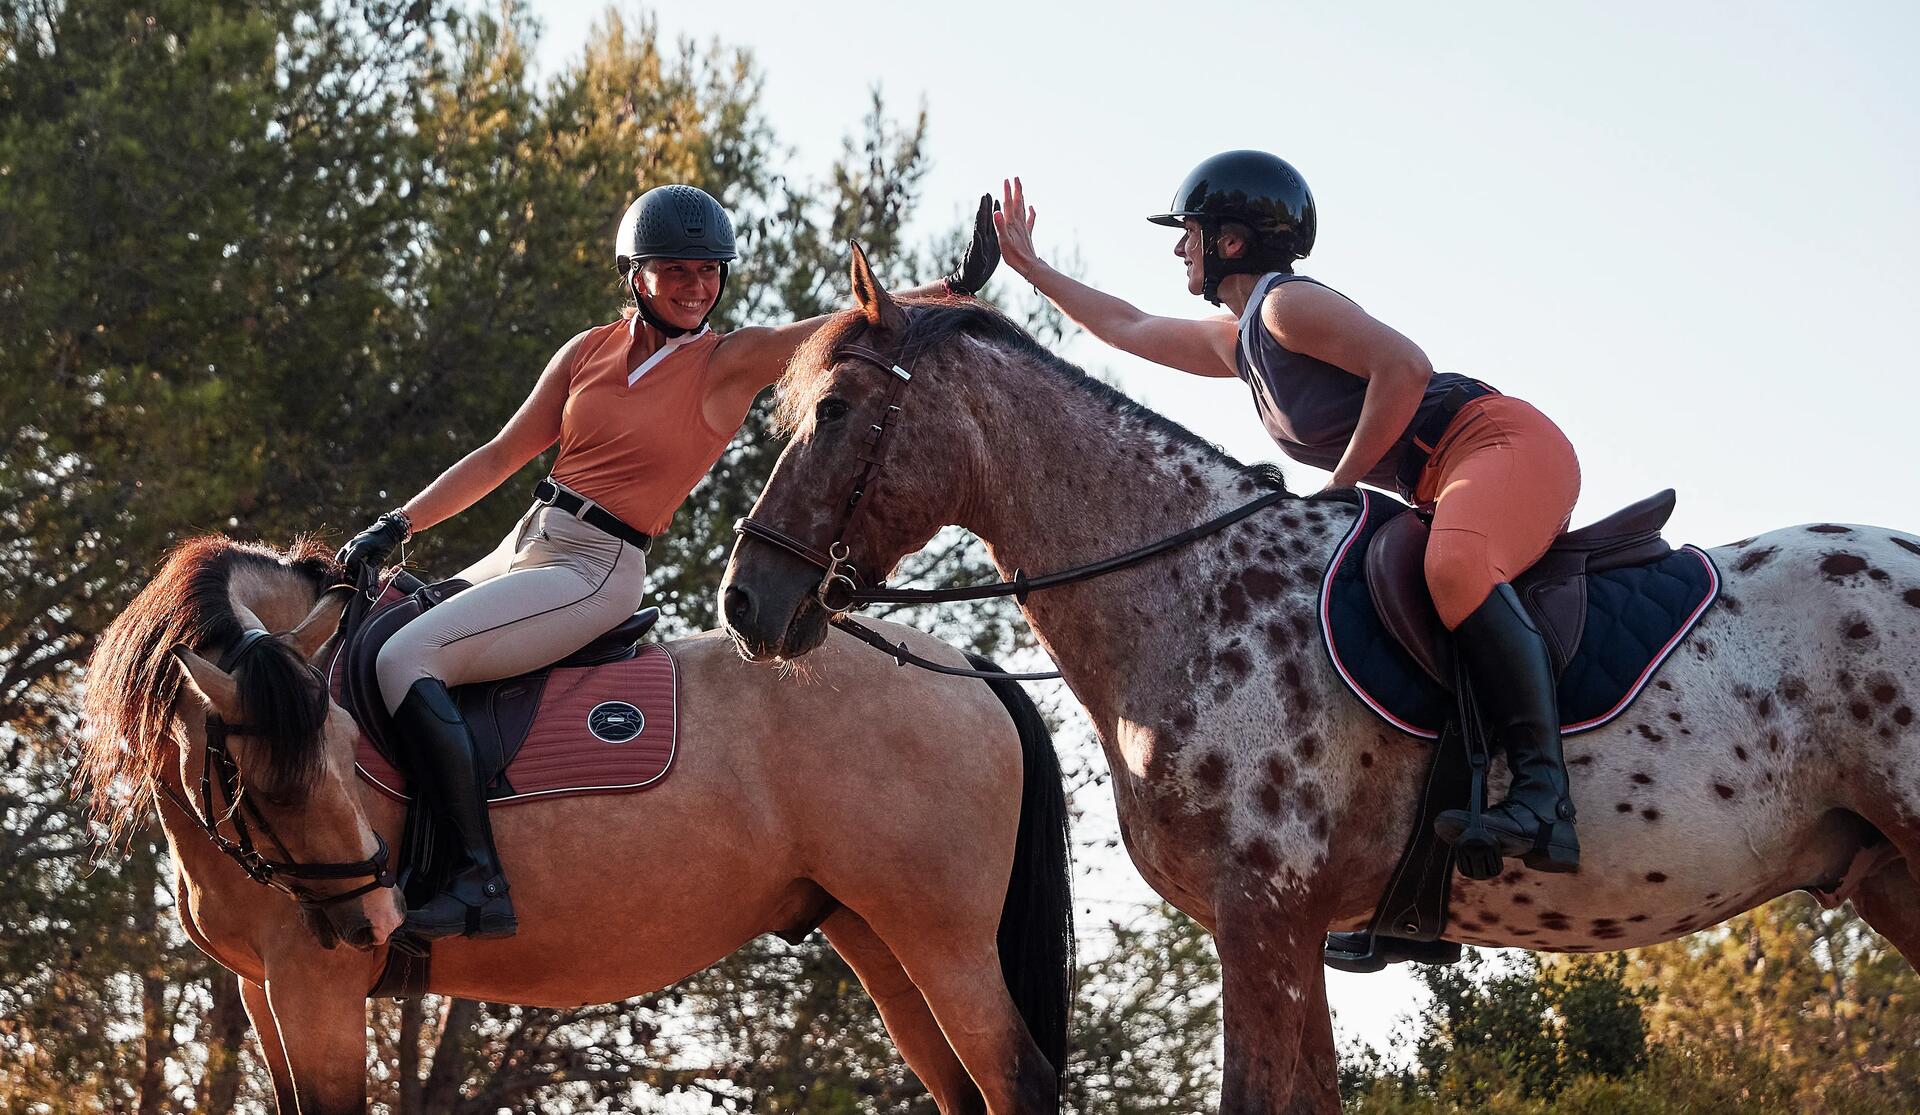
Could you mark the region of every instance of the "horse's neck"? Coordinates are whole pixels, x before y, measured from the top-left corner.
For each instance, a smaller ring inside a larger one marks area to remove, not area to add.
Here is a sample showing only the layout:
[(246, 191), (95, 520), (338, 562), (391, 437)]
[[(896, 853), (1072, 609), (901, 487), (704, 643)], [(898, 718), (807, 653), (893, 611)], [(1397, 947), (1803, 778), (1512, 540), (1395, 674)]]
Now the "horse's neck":
[[(1228, 458), (1159, 429), (1141, 416), (1115, 414), (1083, 391), (1049, 373), (1035, 372), (1020, 386), (1019, 398), (1002, 401), (1035, 421), (989, 423), (986, 432), (988, 469), (966, 525), (983, 539), (1003, 576), (1019, 568), (1034, 576), (1116, 555), (1178, 533), (1256, 497), (1263, 492)], [(1151, 723), (1170, 714), (1163, 688), (1145, 683), (1154, 663), (1190, 661), (1210, 634), (1193, 616), (1209, 556), (1222, 544), (1217, 536), (1125, 570), (1031, 595), (1022, 610), (1080, 701), (1086, 706), (1115, 766), (1143, 770), (1149, 756), (1114, 753), (1155, 742), (1118, 731), (1121, 724)]]

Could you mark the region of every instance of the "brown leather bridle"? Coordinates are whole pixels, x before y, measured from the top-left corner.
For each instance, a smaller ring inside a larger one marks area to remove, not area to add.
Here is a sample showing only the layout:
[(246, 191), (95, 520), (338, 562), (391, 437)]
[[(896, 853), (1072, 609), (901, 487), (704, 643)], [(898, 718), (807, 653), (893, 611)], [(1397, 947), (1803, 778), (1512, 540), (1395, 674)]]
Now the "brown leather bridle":
[[(294, 859), (269, 822), (243, 791), (238, 766), (226, 744), (231, 735), (264, 735), (261, 726), (228, 723), (210, 712), (205, 719), (205, 746), (199, 782), (199, 809), (164, 782), (161, 788), (176, 805), (197, 823), (219, 850), (231, 858), (253, 881), (281, 890), (305, 908), (320, 910), (396, 883), (389, 869), (389, 848), (383, 837), (375, 830), (376, 850), (372, 856), (358, 861), (304, 864)], [(217, 663), (222, 671), (231, 673), (262, 640), (272, 637), (266, 630), (249, 629)], [(295, 880), (335, 880), (371, 878), (358, 888), (331, 895), (314, 892)], [(257, 850), (249, 824), (249, 817), (284, 859), (271, 859)], [(223, 822), (230, 823), (238, 839), (228, 838), (219, 830)], [(225, 809), (216, 811), (214, 789), (217, 784)]]
[[(859, 572), (851, 562), (848, 542), (870, 503), (864, 497), (878, 478), (890, 446), (890, 437), (913, 374), (870, 347), (848, 342), (835, 349), (830, 358), (834, 363), (849, 357), (871, 363), (892, 375), (890, 392), (878, 422), (871, 425), (866, 447), (859, 457), (861, 467), (852, 484), (835, 538), (824, 553), (785, 533), (745, 517), (736, 526), (736, 533), (772, 544), (825, 571), (813, 595), (829, 613), (837, 616), (862, 603), (872, 602), (871, 593), (861, 590)], [(876, 582), (875, 589), (885, 589), (884, 582)]]
[[(899, 363), (864, 344), (842, 343), (828, 357), (831, 364), (850, 357), (879, 367), (894, 377), (880, 420), (873, 424), (836, 535), (824, 553), (802, 541), (746, 516), (736, 524), (736, 534), (775, 546), (824, 571), (812, 595), (828, 612), (832, 625), (893, 656), (899, 665), (912, 664), (938, 673), (994, 680), (1053, 680), (1061, 676), (1057, 671), (1019, 674), (967, 670), (934, 663), (910, 652), (905, 643), (893, 643), (845, 614), (852, 609), (872, 603), (935, 604), (1011, 596), (1022, 605), (1032, 591), (1078, 582), (1126, 568), (1214, 533), (1276, 503), (1295, 497), (1281, 488), (1178, 534), (1112, 557), (1033, 578), (1017, 568), (1010, 579), (986, 584), (943, 589), (889, 589), (882, 580), (863, 589), (859, 572), (850, 560), (850, 538), (871, 501), (865, 498), (883, 469), (894, 426), (913, 375)], [(910, 351), (911, 330), (901, 344), (902, 353)]]

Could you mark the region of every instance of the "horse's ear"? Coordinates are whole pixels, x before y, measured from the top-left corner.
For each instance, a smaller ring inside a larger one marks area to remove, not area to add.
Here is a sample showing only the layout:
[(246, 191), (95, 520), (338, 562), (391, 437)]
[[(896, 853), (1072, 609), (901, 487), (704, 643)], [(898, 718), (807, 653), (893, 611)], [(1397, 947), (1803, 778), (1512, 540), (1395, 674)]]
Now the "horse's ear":
[(850, 240), (851, 258), (851, 286), (859, 307), (863, 312), (870, 327), (884, 331), (903, 329), (906, 323), (904, 314), (876, 278), (864, 253), (857, 241)]
[(184, 646), (177, 646), (172, 653), (185, 669), (189, 685), (221, 719), (233, 723), (243, 723), (237, 684), (232, 676)]
[(306, 617), (293, 629), (281, 637), (305, 659), (310, 661), (316, 658), (337, 632), (343, 615), (353, 590), (352, 586), (340, 585), (332, 588), (323, 594)]

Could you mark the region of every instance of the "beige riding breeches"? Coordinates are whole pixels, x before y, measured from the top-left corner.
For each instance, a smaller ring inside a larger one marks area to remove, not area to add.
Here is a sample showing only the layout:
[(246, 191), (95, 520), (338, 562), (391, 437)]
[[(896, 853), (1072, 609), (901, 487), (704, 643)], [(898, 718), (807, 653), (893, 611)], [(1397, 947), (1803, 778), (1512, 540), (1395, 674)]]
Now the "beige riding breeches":
[(536, 503), (495, 550), (457, 575), (473, 584), (402, 628), (380, 650), (376, 663), (378, 682), (388, 710), (394, 711), (417, 680), (431, 677), (451, 686), (508, 677), (544, 666), (574, 651), (631, 616), (641, 604), (645, 581), (645, 555), (640, 549), (556, 508)]

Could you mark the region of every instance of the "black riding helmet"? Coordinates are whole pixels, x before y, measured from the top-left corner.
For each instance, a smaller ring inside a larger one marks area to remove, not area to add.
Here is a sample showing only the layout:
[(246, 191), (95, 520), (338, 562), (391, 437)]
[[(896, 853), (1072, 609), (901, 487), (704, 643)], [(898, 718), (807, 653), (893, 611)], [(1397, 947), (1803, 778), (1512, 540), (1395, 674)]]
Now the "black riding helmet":
[(637, 198), (624, 213), (616, 238), (616, 267), (632, 288), (641, 316), (651, 325), (669, 338), (690, 332), (662, 321), (651, 311), (642, 295), (637, 278), (639, 262), (653, 258), (711, 260), (721, 263), (721, 288), (723, 292), (731, 263), (737, 259), (733, 227), (725, 209), (707, 192), (689, 185), (674, 184), (655, 187)]
[[(1290, 269), (1292, 262), (1311, 253), (1316, 233), (1315, 202), (1301, 175), (1287, 161), (1258, 150), (1233, 150), (1210, 157), (1194, 168), (1181, 183), (1168, 212), (1148, 217), (1152, 223), (1181, 228), (1188, 217), (1198, 220), (1203, 235), (1203, 296), (1218, 306), (1218, 284), (1225, 275), (1238, 273), (1255, 274)], [(1244, 256), (1233, 260), (1220, 259), (1217, 248), (1218, 235), (1223, 222), (1241, 223), (1253, 231), (1253, 240)]]

